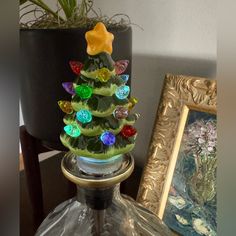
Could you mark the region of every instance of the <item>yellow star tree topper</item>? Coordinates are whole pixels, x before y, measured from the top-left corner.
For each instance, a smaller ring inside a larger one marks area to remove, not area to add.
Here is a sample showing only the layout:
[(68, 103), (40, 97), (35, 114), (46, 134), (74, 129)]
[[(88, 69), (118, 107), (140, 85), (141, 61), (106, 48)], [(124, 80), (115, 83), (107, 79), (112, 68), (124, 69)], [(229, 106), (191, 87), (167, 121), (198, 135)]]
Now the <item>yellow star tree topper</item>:
[(104, 24), (100, 22), (98, 23), (97, 23), (93, 30), (86, 32), (85, 37), (87, 41), (87, 53), (90, 55), (96, 55), (102, 52), (105, 52), (111, 55), (113, 50), (112, 45), (113, 39), (114, 41), (114, 36), (112, 33), (108, 32)]

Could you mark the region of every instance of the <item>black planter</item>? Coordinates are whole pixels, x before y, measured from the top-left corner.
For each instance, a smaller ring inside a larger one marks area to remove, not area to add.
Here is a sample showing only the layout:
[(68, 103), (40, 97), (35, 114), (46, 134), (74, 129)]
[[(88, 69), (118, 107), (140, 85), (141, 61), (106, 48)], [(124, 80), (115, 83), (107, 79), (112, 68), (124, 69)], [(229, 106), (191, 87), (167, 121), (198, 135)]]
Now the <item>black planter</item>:
[[(77, 60), (83, 62), (87, 58), (86, 49), (85, 33), (88, 29), (47, 29), (27, 30), (23, 29), (20, 31), (21, 73), (21, 101), (23, 117), (27, 131), (33, 136), (43, 141), (49, 147), (53, 149), (62, 149), (59, 137), (61, 131), (64, 125), (63, 120), (64, 115), (56, 103), (60, 100), (70, 100), (71, 96), (62, 88), (62, 82), (73, 81), (76, 76), (71, 70), (69, 64), (69, 60)], [(114, 60), (128, 59), (130, 62), (126, 73), (131, 74), (132, 46), (132, 30), (130, 27), (127, 29), (108, 29), (114, 34), (115, 38), (113, 45), (113, 52), (112, 56)]]

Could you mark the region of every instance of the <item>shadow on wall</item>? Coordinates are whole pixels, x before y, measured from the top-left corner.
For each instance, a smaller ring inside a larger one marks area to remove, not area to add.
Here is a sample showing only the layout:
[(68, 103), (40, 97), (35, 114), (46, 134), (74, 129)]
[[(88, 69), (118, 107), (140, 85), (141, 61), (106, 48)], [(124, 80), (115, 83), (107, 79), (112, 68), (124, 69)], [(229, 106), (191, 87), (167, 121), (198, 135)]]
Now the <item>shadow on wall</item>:
[(160, 97), (165, 74), (169, 73), (174, 74), (196, 76), (208, 78), (215, 78), (216, 74), (216, 62), (208, 60), (200, 59), (184, 58), (161, 56), (137, 55), (133, 55), (132, 76), (132, 95), (138, 98), (139, 102), (136, 106), (134, 111), (141, 114), (140, 120), (135, 124), (139, 134), (137, 139), (136, 146), (133, 152), (137, 165), (141, 167), (145, 164), (147, 157), (147, 153), (150, 140)]

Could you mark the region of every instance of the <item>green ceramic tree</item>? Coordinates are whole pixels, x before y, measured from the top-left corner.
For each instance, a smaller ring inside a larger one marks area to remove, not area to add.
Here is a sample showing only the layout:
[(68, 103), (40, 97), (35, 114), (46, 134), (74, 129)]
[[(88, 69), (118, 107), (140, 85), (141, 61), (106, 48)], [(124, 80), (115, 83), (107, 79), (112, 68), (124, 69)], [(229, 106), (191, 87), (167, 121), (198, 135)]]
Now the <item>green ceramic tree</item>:
[(93, 30), (87, 32), (86, 35), (88, 57), (84, 64), (77, 62), (70, 62), (72, 69), (78, 76), (74, 83), (67, 82), (62, 84), (66, 91), (72, 94), (72, 98), (71, 102), (67, 101), (60, 101), (59, 105), (63, 111), (67, 113), (64, 119), (65, 126), (64, 131), (60, 137), (63, 144), (67, 147), (76, 155), (99, 159), (108, 159), (117, 155), (129, 152), (134, 148), (136, 136), (136, 129), (132, 126), (138, 118), (138, 114), (130, 114), (131, 110), (137, 101), (134, 97), (129, 99), (130, 88), (126, 85), (129, 75), (123, 74), (128, 64), (128, 60), (119, 61), (114, 63), (111, 56), (112, 50), (112, 43), (114, 36), (106, 30), (104, 24), (98, 23)]

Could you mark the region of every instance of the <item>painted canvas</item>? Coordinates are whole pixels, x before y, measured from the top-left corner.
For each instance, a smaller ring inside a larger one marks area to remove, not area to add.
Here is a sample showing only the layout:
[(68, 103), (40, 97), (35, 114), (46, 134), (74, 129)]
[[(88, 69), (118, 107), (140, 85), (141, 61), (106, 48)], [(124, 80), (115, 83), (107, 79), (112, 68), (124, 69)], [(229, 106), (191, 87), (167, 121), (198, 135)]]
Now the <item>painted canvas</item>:
[(217, 226), (216, 217), (216, 174), (217, 164), (216, 151), (217, 143), (216, 120), (216, 115), (203, 112), (194, 111), (190, 111), (187, 120), (182, 140), (169, 193), (163, 218), (163, 221), (172, 229), (179, 234), (185, 236), (217, 236), (216, 230)]

